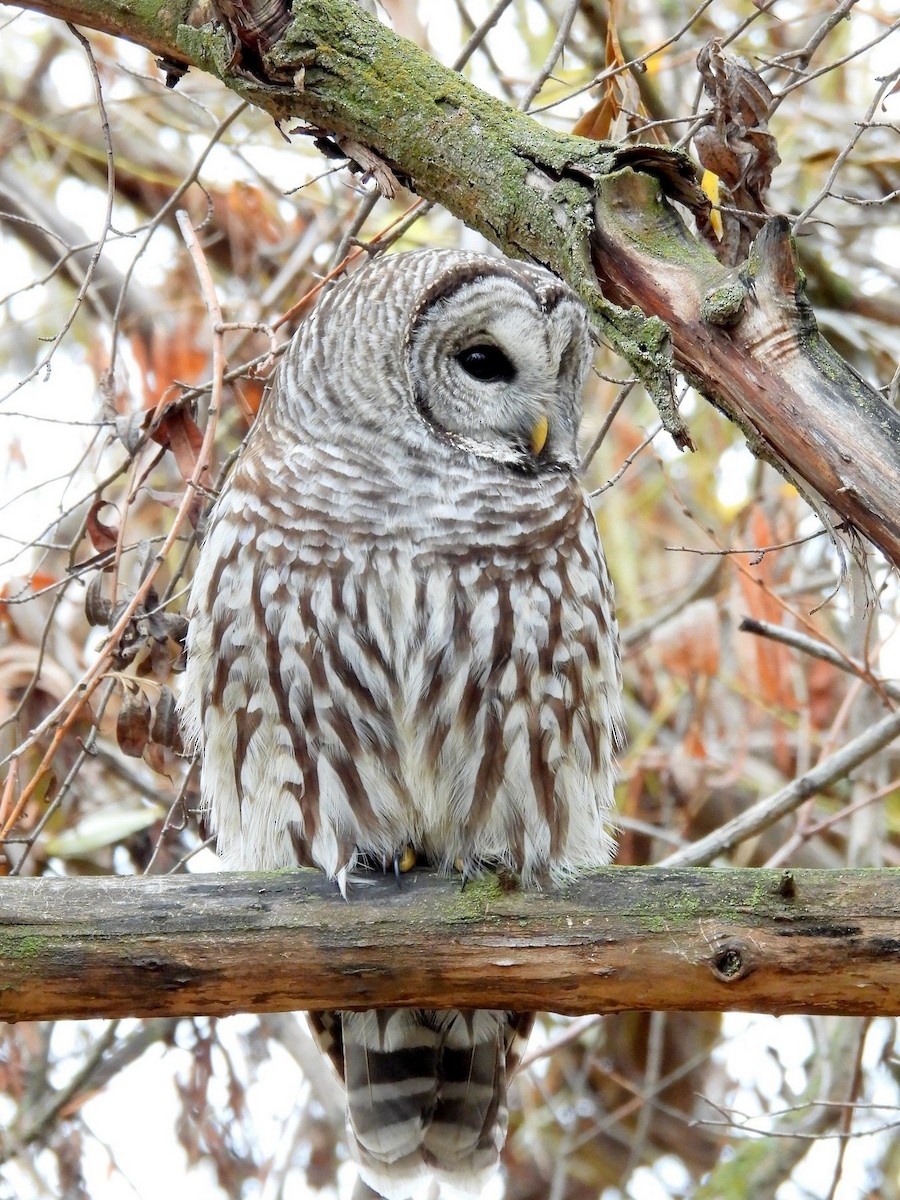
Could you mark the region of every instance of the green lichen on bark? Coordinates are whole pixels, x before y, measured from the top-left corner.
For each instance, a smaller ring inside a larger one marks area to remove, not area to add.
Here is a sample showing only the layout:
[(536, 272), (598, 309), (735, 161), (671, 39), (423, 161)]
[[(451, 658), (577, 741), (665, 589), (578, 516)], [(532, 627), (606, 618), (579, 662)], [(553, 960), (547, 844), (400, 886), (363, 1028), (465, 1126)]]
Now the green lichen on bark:
[(47, 945), (47, 940), (38, 934), (24, 934), (20, 936), (3, 936), (0, 940), (0, 958), (7, 958), (11, 960), (30, 960), (40, 957)]
[(722, 285), (714, 288), (704, 295), (701, 307), (701, 318), (704, 322), (726, 328), (736, 323), (739, 319), (747, 297), (747, 289), (738, 279), (733, 279)]

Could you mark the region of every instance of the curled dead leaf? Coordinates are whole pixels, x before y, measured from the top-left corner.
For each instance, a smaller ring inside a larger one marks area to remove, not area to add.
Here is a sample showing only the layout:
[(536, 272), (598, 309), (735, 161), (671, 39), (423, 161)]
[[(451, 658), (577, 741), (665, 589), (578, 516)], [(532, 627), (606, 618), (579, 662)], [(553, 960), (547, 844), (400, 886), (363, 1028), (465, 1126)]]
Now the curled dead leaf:
[(609, 0), (607, 16), (605, 62), (607, 70), (613, 69), (594, 94), (599, 95), (598, 103), (584, 113), (575, 124), (572, 131), (575, 135), (601, 141), (606, 140), (620, 142), (630, 134), (639, 133), (641, 141), (668, 145), (668, 138), (663, 127), (653, 122), (651, 115), (644, 104), (635, 68), (629, 67), (618, 34), (620, 0)]
[(176, 778), (181, 768), (182, 759), (180, 754), (169, 747), (150, 741), (143, 752), (143, 760), (154, 772), (171, 780)]
[[(183, 407), (172, 407), (157, 424), (151, 435), (155, 441), (169, 449), (173, 455), (180, 474), (187, 483), (194, 478), (203, 443), (203, 435), (196, 423)], [(188, 512), (188, 516), (195, 529), (205, 502), (199, 490), (192, 499)], [(208, 488), (210, 484), (208, 469), (204, 466), (196, 480), (200, 487)]]
[(117, 544), (119, 532), (118, 526), (111, 526), (100, 520), (99, 513), (106, 507), (115, 508), (112, 504), (99, 496), (91, 506), (87, 518), (86, 527), (88, 535), (95, 550), (101, 553), (105, 553), (114, 550)]
[(110, 602), (103, 594), (105, 579), (104, 573), (99, 571), (94, 574), (86, 590), (85, 601), (85, 613), (88, 623), (95, 627), (108, 625), (112, 610), (112, 606)]
[(712, 105), (706, 124), (694, 134), (694, 146), (702, 167), (718, 176), (724, 233), (719, 237), (710, 222), (700, 222), (700, 232), (722, 262), (734, 266), (746, 257), (750, 243), (768, 215), (764, 200), (774, 169), (780, 162), (776, 141), (768, 127), (768, 115), (774, 99), (770, 89), (748, 60), (724, 50), (719, 39), (713, 38), (698, 53), (697, 63), (705, 91)]
[(116, 735), (118, 744), (123, 753), (132, 757), (141, 757), (149, 740), (151, 720), (151, 706), (148, 698), (141, 688), (129, 686), (119, 710), (116, 727)]
[(146, 410), (126, 415), (120, 415), (115, 418), (115, 427), (116, 435), (125, 447), (132, 458), (145, 442), (149, 420), (149, 414)]
[(179, 754), (183, 752), (180, 721), (177, 711), (176, 701), (172, 691), (168, 686), (162, 685), (155, 705), (151, 733), (153, 742), (169, 748)]

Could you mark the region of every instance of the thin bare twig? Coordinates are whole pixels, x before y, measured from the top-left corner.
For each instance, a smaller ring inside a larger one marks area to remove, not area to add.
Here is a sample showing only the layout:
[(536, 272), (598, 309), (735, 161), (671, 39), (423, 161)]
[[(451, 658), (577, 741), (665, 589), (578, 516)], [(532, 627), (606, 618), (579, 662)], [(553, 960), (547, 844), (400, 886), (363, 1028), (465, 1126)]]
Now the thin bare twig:
[(539, 92), (554, 69), (557, 61), (563, 52), (571, 30), (572, 24), (580, 6), (580, 0), (569, 0), (559, 24), (556, 36), (547, 57), (534, 80), (520, 101), (518, 106), (521, 111), (528, 111), (532, 102)]
[(592, 499), (595, 499), (611, 488), (619, 481), (639, 455), (648, 448), (655, 438), (663, 429), (662, 423), (658, 423), (636, 448), (624, 459), (620, 467), (612, 477), (603, 484), (589, 493)]
[(867, 130), (876, 111), (884, 99), (892, 90), (900, 76), (900, 67), (882, 79), (873, 99), (862, 121), (857, 124), (856, 132), (852, 136), (836, 158), (820, 191), (794, 220), (793, 225), (794, 233), (797, 234), (812, 214), (829, 195), (834, 181), (859, 140)]
[(827, 643), (786, 627), (744, 616), (739, 627), (740, 631), (755, 634), (780, 643), (827, 662), (845, 672), (856, 675), (885, 696), (900, 701), (900, 684), (876, 676), (864, 664), (837, 651)]
[(622, 385), (601, 426), (591, 443), (582, 460), (580, 467), (581, 473), (585, 472), (605, 439), (617, 414), (621, 409), (637, 382), (635, 378)]
[(900, 735), (900, 712), (893, 712), (773, 795), (757, 802), (744, 812), (697, 842), (662, 859), (657, 866), (669, 868), (707, 865), (719, 856), (766, 829), (812, 796), (844, 778), (857, 766), (888, 746)]
[(499, 0), (480, 23), (476, 26), (460, 52), (452, 63), (452, 69), (460, 72), (472, 55), (481, 46), (490, 30), (496, 25), (502, 15), (512, 2), (512, 0)]

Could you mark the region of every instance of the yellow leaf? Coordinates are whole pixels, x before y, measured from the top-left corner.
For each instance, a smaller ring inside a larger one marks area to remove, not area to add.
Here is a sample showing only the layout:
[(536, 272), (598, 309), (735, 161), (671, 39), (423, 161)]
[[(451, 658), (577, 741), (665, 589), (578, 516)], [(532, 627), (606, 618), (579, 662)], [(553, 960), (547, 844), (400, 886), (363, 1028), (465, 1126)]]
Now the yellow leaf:
[[(714, 206), (719, 205), (719, 176), (708, 169), (703, 172), (701, 187)], [(710, 224), (718, 239), (721, 240), (723, 235), (723, 227), (721, 214), (715, 206), (710, 215)]]

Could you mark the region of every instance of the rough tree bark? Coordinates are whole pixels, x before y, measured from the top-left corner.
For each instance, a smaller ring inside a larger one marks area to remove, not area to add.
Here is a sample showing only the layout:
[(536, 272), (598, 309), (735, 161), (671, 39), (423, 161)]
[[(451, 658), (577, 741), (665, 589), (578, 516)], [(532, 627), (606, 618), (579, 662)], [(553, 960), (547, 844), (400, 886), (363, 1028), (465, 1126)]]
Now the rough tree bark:
[(676, 365), (718, 407), (743, 429), (756, 453), (765, 455), (814, 499), (817, 494), (900, 566), (900, 510), (894, 501), (900, 471), (900, 416), (819, 336), (785, 222), (777, 218), (763, 230), (745, 267), (729, 272), (689, 233), (671, 201), (699, 210), (704, 203), (688, 158), (653, 147), (619, 147), (556, 134), (472, 86), (346, 0), (297, 0), (290, 21), (281, 0), (224, 0), (214, 21), (209, 6), (182, 0), (27, 0), (27, 7), (138, 42), (170, 61), (211, 71), (234, 91), (281, 120), (300, 117), (337, 138), (352, 158), (354, 145), (375, 152), (395, 174), (422, 196), (438, 201), (509, 254), (536, 260), (565, 278), (586, 301), (601, 332), (627, 357), (658, 403), (667, 427), (682, 447), (691, 441), (671, 402), (671, 372)]
[(316, 871), (253, 875), (7, 880), (0, 887), (0, 1020), (163, 1015), (395, 1005), (548, 1009), (571, 1014), (631, 1010), (718, 1010), (885, 1015), (900, 1014), (900, 872), (885, 870), (816, 871), (608, 868), (536, 903), (534, 895), (510, 890), (494, 876), (466, 886), (425, 872), (411, 872), (400, 891), (392, 877), (372, 877), (354, 886), (349, 903)]

